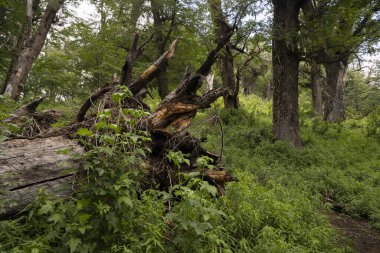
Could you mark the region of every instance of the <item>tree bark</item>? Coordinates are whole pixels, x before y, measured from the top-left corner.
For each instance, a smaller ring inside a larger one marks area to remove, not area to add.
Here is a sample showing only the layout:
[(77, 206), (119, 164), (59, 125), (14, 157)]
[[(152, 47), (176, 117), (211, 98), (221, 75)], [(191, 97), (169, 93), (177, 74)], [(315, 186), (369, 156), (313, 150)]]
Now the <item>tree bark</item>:
[[(181, 173), (199, 172), (201, 177), (217, 187), (222, 194), (224, 190), (224, 183), (236, 180), (222, 168), (211, 170), (197, 167), (196, 161), (198, 157), (207, 156), (211, 158), (216, 166), (218, 162), (218, 156), (210, 153), (201, 147), (201, 141), (182, 131), (190, 124), (192, 118), (196, 115), (198, 109), (209, 108), (211, 103), (226, 92), (222, 89), (212, 90), (201, 96), (197, 96), (197, 90), (201, 88), (202, 77), (208, 74), (217, 57), (218, 52), (222, 49), (231, 36), (220, 41), (215, 49), (210, 52), (205, 61), (194, 75), (186, 74), (178, 87), (164, 99), (152, 115), (141, 120), (137, 127), (150, 132), (151, 141), (146, 143), (151, 152), (146, 158), (147, 171), (150, 179), (154, 177), (154, 182), (159, 182), (162, 189), (166, 189), (172, 185), (177, 183), (179, 179), (178, 168), (173, 166), (166, 156), (167, 149), (189, 154), (190, 165), (181, 165)], [(7, 203), (5, 216), (10, 216), (20, 211), (35, 198), (37, 188), (44, 187), (54, 195), (66, 196), (72, 192), (72, 187), (66, 187), (73, 182), (78, 164), (63, 152), (56, 152), (71, 149), (77, 154), (85, 151), (74, 141), (66, 139), (82, 127), (91, 127), (96, 122), (95, 118), (91, 118), (84, 122), (74, 122), (69, 125), (54, 131), (48, 130), (31, 140), (25, 139), (17, 139), (0, 143), (0, 189), (5, 190)], [(166, 64), (174, 55), (178, 38), (172, 44), (168, 50), (135, 81), (128, 86), (136, 98), (146, 84), (156, 76), (162, 64)], [(33, 112), (43, 99), (41, 98), (17, 110), (14, 114), (21, 114), (25, 112)], [(95, 96), (102, 96), (101, 92), (95, 93), (83, 105), (80, 114), (82, 119), (88, 109), (88, 101), (95, 101)], [(3, 213), (0, 218), (5, 218)]]
[(269, 101), (272, 99), (273, 95), (273, 79), (271, 79), (268, 84), (266, 95), (266, 100)]
[[(151, 9), (153, 16), (153, 24), (155, 31), (155, 36), (154, 40), (156, 47), (157, 56), (158, 56), (162, 55), (165, 51), (166, 46), (166, 42), (164, 37), (163, 30), (164, 22), (162, 18), (162, 9), (160, 5), (157, 1), (158, 0), (151, 0)], [(167, 66), (164, 66), (161, 70), (157, 77), (157, 84), (158, 92), (162, 100), (169, 92), (168, 83), (167, 70)]]
[[(228, 89), (228, 93), (224, 94), (224, 105), (226, 109), (238, 109), (238, 88), (235, 82), (234, 67), (234, 62), (232, 53), (231, 44), (227, 43), (220, 57), (220, 70), (223, 86)], [(223, 14), (221, 0), (208, 0), (208, 4), (211, 11), (211, 16), (213, 23), (215, 34), (218, 41), (233, 31), (226, 21), (226, 19)]]
[[(12, 73), (9, 79), (5, 85), (5, 89), (4, 94), (9, 96), (13, 99), (18, 100), (21, 94), (23, 86), (26, 81), (29, 74), (31, 68), (34, 62), (40, 53), (46, 39), (48, 33), (54, 20), (58, 11), (63, 4), (65, 0), (58, 0), (60, 1), (49, 2), (42, 16), (36, 31), (32, 36), (27, 36), (23, 38), (25, 47), (20, 53), (16, 61), (12, 67)], [(27, 19), (30, 19), (31, 10), (27, 10)], [(30, 33), (28, 30), (24, 31), (26, 34)]]
[(31, 0), (27, 0), (25, 8), (25, 19), (23, 25), (22, 23), (22, 28), (18, 36), (16, 45), (13, 51), (12, 57), (8, 70), (5, 80), (2, 87), (1, 94), (4, 94), (11, 77), (12, 77), (12, 73), (16, 71), (15, 67), (17, 63), (17, 61), (23, 49), (29, 46), (32, 27), (33, 15), (33, 1)]
[(312, 100), (314, 112), (318, 115), (323, 115), (322, 89), (322, 85), (323, 81), (321, 76), (321, 72), (320, 65), (313, 59), (311, 62), (311, 74), (310, 72), (311, 77), (311, 81), (312, 87), (311, 86), (312, 92)]
[(273, 134), (275, 139), (289, 142), (296, 147), (301, 147), (301, 141), (299, 131), (298, 98), (299, 59), (298, 52), (296, 35), (299, 24), (298, 17), (301, 1), (285, 0), (273, 0), (274, 9), (272, 49), (273, 79)]
[(8, 202), (5, 207), (5, 216), (13, 215), (19, 212), (28, 204), (33, 201), (37, 194), (36, 190), (42, 187), (46, 188), (51, 194), (66, 195), (72, 191), (70, 184), (73, 182), (75, 169), (79, 166), (69, 155), (57, 151), (63, 151), (69, 149), (75, 153), (79, 153), (83, 151), (76, 141), (72, 141), (59, 136), (60, 137), (38, 138), (32, 140), (24, 139), (15, 139), (0, 143), (0, 189), (7, 191), (5, 196)]
[(327, 83), (324, 95), (324, 120), (331, 122), (339, 122), (343, 121), (345, 117), (345, 113), (344, 94), (347, 82), (346, 78), (347, 70), (347, 64), (341, 61), (339, 62), (323, 63), (326, 73), (327, 79)]

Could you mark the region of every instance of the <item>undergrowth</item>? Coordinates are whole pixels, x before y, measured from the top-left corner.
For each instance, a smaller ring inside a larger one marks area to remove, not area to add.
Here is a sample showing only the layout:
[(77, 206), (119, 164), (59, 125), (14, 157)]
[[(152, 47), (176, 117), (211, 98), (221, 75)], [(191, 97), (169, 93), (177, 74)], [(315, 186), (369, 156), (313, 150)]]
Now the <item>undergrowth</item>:
[[(190, 130), (200, 137), (209, 139), (204, 145), (218, 153), (223, 152), (222, 162), (240, 181), (229, 183), (224, 196), (216, 196), (216, 188), (195, 177), (189, 177), (166, 191), (145, 188), (144, 158), (149, 152), (143, 144), (149, 140), (149, 134), (141, 131), (122, 133), (119, 123), (135, 125), (136, 120), (122, 121), (126, 118), (141, 117), (145, 112), (120, 110), (120, 122), (110, 122), (110, 114), (107, 110), (99, 113), (96, 131), (81, 128), (77, 133), (90, 151), (78, 157), (83, 162), (83, 170), (80, 175), (77, 194), (67, 199), (56, 199), (41, 189), (38, 199), (25, 209), (26, 216), (0, 222), (0, 252), (225, 252), (351, 252), (348, 247), (337, 246), (338, 236), (329, 223), (326, 214), (333, 205), (346, 213), (371, 219), (373, 226), (379, 228), (380, 212), (380, 181), (379, 146), (376, 138), (368, 132), (368, 120), (350, 121), (340, 125), (326, 124), (315, 118), (302, 120), (302, 135), (305, 146), (301, 149), (295, 149), (282, 142), (273, 142), (270, 129), (271, 104), (253, 95), (241, 99), (242, 110), (228, 112), (221, 110), (217, 102), (214, 109), (207, 112), (200, 112)], [(186, 155), (173, 152), (167, 155), (174, 164), (186, 162)], [(120, 93), (116, 100), (124, 97)], [(309, 114), (306, 108), (302, 113)]]
[[(355, 217), (361, 217), (369, 219), (374, 228), (380, 229), (380, 146), (378, 141), (379, 115), (379, 110), (373, 112), (369, 117), (358, 120), (349, 119), (340, 124), (335, 124), (323, 122), (316, 116), (312, 117), (312, 111), (307, 103), (303, 103), (301, 98), (301, 131), (304, 147), (300, 149), (296, 149), (283, 142), (273, 142), (271, 134), (271, 104), (254, 95), (241, 98), (241, 110), (229, 112), (217, 109), (219, 116), (223, 123), (224, 140), (223, 141), (226, 167), (231, 168), (237, 172), (249, 173), (254, 176), (259, 184), (264, 187), (273, 187), (273, 184), (283, 187), (284, 191), (294, 191), (300, 193), (300, 202), (307, 203), (307, 199), (318, 199), (314, 203), (327, 204), (327, 206)], [(219, 152), (222, 142), (218, 125), (203, 125), (201, 123), (216, 113), (208, 113), (199, 117), (198, 124), (203, 128), (202, 132), (207, 133), (208, 148)], [(293, 194), (295, 200), (298, 194)], [(319, 212), (324, 212), (323, 207)]]

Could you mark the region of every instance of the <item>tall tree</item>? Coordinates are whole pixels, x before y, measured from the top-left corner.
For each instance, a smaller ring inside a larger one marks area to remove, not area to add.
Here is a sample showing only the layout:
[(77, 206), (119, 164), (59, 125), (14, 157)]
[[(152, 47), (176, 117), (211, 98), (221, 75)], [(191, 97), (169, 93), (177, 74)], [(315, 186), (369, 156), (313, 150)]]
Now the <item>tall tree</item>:
[[(235, 81), (234, 68), (234, 62), (231, 43), (230, 42), (225, 45), (224, 50), (221, 54), (220, 59), (220, 69), (223, 85), (225, 87), (227, 87), (229, 92), (224, 95), (224, 104), (225, 108), (230, 109), (238, 109), (238, 93), (239, 89)], [(217, 39), (215, 40), (219, 41), (233, 31), (231, 27), (227, 22), (222, 10), (222, 5), (221, 0), (208, 0), (208, 4), (210, 9), (212, 19), (215, 33)]]
[(25, 17), (25, 23), (22, 32), (20, 42), (22, 46), (19, 52), (15, 54), (16, 59), (13, 62), (10, 67), (10, 74), (4, 84), (4, 94), (9, 96), (13, 99), (18, 100), (20, 96), (23, 86), (26, 81), (31, 68), (34, 62), (40, 53), (46, 39), (48, 33), (59, 9), (60, 9), (65, 0), (49, 1), (34, 33), (32, 33), (33, 11), (33, 0), (26, 0)]
[[(22, 29), (22, 25), (25, 19), (24, 17), (23, 19), (25, 8), (22, 0), (16, 0), (12, 1), (0, 1), (0, 65), (0, 82), (3, 83), (8, 71), (12, 57), (17, 51), (15, 45), (17, 45), (18, 35)], [(4, 90), (0, 93), (3, 94)]]
[(317, 63), (317, 62), (313, 57), (310, 62), (310, 77), (311, 81), (312, 99), (313, 109), (315, 113), (319, 115), (323, 115), (323, 102), (322, 95), (323, 81), (321, 73), (321, 65)]
[[(170, 39), (176, 20), (177, 4), (178, 0), (169, 1), (172, 6), (170, 15), (164, 12), (164, 4), (159, 0), (151, 0), (151, 11), (153, 16), (154, 36), (154, 40), (156, 48), (156, 52), (157, 56), (161, 55), (165, 52), (166, 44)], [(157, 85), (159, 94), (162, 99), (169, 93), (167, 70), (167, 66), (166, 65), (157, 76)], [(166, 32), (165, 31), (165, 26), (169, 26)], [(169, 22), (169, 24), (165, 23)]]
[(339, 122), (343, 120), (345, 116), (345, 110), (344, 95), (347, 82), (347, 69), (353, 55), (361, 45), (375, 41), (379, 38), (378, 30), (379, 26), (376, 16), (380, 10), (380, 1), (366, 0), (360, 1), (352, 0), (331, 2), (325, 1), (312, 1), (308, 0), (304, 6), (305, 21), (304, 30), (306, 31), (307, 45), (307, 56), (316, 59), (317, 62), (323, 64), (326, 74), (327, 80), (323, 98), (324, 110), (323, 116), (324, 120), (332, 122)]
[(301, 141), (299, 131), (298, 96), (299, 60), (299, 55), (297, 35), (299, 28), (299, 22), (298, 17), (301, 5), (303, 0), (272, 0), (274, 8), (272, 50), (273, 78), (273, 134), (275, 139), (286, 141), (297, 147), (301, 146)]

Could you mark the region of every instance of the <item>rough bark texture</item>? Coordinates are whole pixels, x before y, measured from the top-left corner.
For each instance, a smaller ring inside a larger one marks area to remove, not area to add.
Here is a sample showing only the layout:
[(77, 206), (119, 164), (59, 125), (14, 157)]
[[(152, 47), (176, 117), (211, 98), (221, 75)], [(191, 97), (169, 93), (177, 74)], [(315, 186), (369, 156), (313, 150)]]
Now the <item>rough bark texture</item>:
[[(228, 93), (224, 94), (224, 104), (225, 108), (230, 109), (238, 109), (238, 94), (239, 86), (238, 88), (235, 82), (234, 65), (231, 44), (227, 43), (220, 57), (220, 70), (223, 86), (228, 89)], [(227, 23), (222, 10), (221, 0), (208, 0), (208, 4), (210, 9), (212, 19), (215, 33), (217, 40), (218, 41), (232, 32), (232, 28)]]
[[(153, 23), (155, 31), (154, 42), (155, 42), (156, 50), (158, 56), (162, 55), (165, 52), (166, 44), (165, 38), (163, 33), (164, 25), (164, 21), (162, 17), (162, 8), (157, 0), (151, 0), (151, 8), (153, 16)], [(164, 66), (161, 70), (161, 71), (157, 76), (157, 86), (159, 94), (162, 99), (169, 93), (168, 81), (167, 72), (167, 66)]]
[(346, 80), (347, 65), (343, 62), (334, 62), (330, 63), (325, 63), (324, 65), (326, 73), (327, 81), (326, 88), (324, 94), (324, 120), (331, 122), (340, 122), (344, 120), (345, 116), (344, 94), (346, 86), (347, 81)]
[(321, 74), (320, 64), (319, 64), (314, 60), (312, 60), (311, 63), (311, 73), (310, 71), (311, 79), (312, 98), (313, 108), (315, 113), (319, 115), (323, 115), (322, 88), (322, 84), (323, 82)]
[[(189, 155), (190, 165), (181, 165), (180, 173), (198, 172), (200, 177), (216, 186), (222, 195), (225, 183), (236, 180), (222, 168), (214, 170), (209, 170), (197, 167), (197, 157), (206, 156), (211, 157), (213, 165), (218, 166), (219, 157), (207, 151), (201, 147), (201, 141), (183, 130), (190, 124), (198, 109), (210, 107), (211, 103), (227, 91), (223, 89), (211, 90), (202, 96), (197, 96), (197, 90), (201, 88), (202, 78), (208, 74), (217, 57), (218, 52), (223, 48), (232, 34), (219, 41), (215, 49), (210, 52), (205, 61), (193, 76), (187, 71), (179, 87), (167, 96), (150, 116), (141, 120), (136, 127), (142, 130), (149, 131), (152, 141), (144, 144), (152, 151), (145, 159), (149, 182), (160, 185), (161, 189), (166, 189), (179, 181), (178, 168), (169, 161), (166, 156), (167, 150), (180, 151)], [(58, 150), (70, 148), (76, 153), (84, 152), (77, 142), (66, 139), (73, 137), (78, 128), (84, 127), (95, 128), (96, 117), (83, 118), (89, 107), (106, 92), (103, 104), (107, 104), (108, 99), (118, 88), (113, 88), (108, 91), (103, 89), (94, 93), (85, 101), (76, 118), (70, 125), (57, 129), (49, 129), (29, 139), (13, 139), (0, 144), (0, 188), (7, 192), (6, 198), (7, 202), (6, 212), (2, 217), (8, 217), (18, 212), (35, 198), (37, 188), (46, 187), (53, 195), (66, 196), (73, 190), (64, 183), (72, 183), (75, 175), (75, 169), (80, 168), (69, 156), (63, 153), (57, 153)], [(175, 40), (169, 49), (135, 81), (128, 85), (135, 98), (126, 101), (121, 105), (131, 108), (141, 108), (140, 103), (133, 103), (144, 90), (147, 83), (155, 78), (160, 71), (162, 64), (166, 65), (174, 55), (178, 40)], [(34, 112), (37, 106), (43, 99), (39, 99), (17, 110), (14, 114), (20, 114)], [(144, 183), (143, 187), (151, 187)], [(110, 110), (114, 112), (119, 110)], [(115, 114), (115, 123), (117, 118)]]
[(273, 80), (271, 79), (268, 84), (266, 95), (266, 100), (269, 101), (272, 99), (273, 95)]
[[(23, 38), (24, 40), (29, 42), (23, 42), (26, 46), (20, 53), (16, 61), (12, 67), (11, 65), (12, 73), (8, 81), (5, 85), (5, 89), (4, 94), (5, 94), (16, 100), (18, 99), (22, 91), (22, 87), (27, 79), (28, 75), (33, 64), (35, 60), (38, 56), (43, 46), (48, 33), (55, 18), (58, 11), (63, 4), (65, 0), (58, 0), (60, 1), (49, 2), (42, 17), (34, 35), (31, 37), (30, 35)], [(24, 30), (24, 32), (29, 33), (29, 32)], [(29, 17), (27, 14), (27, 20)], [(30, 14), (28, 10), (29, 16)]]
[(75, 170), (78, 166), (69, 155), (57, 152), (69, 149), (76, 153), (82, 152), (82, 148), (76, 142), (60, 137), (42, 138), (37, 138), (32, 140), (24, 139), (17, 139), (6, 141), (0, 144), (0, 189), (7, 191), (6, 198), (9, 204), (5, 206), (5, 215), (12, 215), (20, 211), (36, 197), (36, 189), (43, 187), (47, 189), (50, 193), (64, 195), (72, 191), (70, 185), (73, 181)]
[(299, 133), (298, 95), (299, 60), (296, 36), (298, 29), (298, 17), (301, 1), (285, 0), (273, 0), (274, 9), (273, 30), (273, 46), (272, 53), (273, 75), (273, 134), (275, 139), (286, 141), (297, 147), (301, 146), (301, 141)]

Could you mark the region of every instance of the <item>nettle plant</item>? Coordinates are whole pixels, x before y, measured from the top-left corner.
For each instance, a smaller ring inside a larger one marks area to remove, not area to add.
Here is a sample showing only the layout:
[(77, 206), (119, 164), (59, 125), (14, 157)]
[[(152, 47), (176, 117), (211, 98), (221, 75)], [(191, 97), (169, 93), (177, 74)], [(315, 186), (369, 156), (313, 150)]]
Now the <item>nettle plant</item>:
[[(199, 178), (188, 175), (186, 180), (170, 188), (168, 192), (142, 188), (146, 179), (146, 161), (150, 151), (144, 144), (151, 140), (148, 132), (139, 130), (136, 125), (142, 117), (147, 116), (147, 112), (134, 109), (126, 109), (122, 107), (122, 101), (132, 96), (126, 87), (121, 87), (119, 92), (113, 94), (111, 99), (119, 105), (112, 110), (108, 109), (98, 112), (95, 128), (81, 128), (76, 133), (81, 143), (85, 146), (86, 152), (74, 155), (81, 163), (81, 169), (77, 174), (75, 195), (65, 198), (55, 198), (47, 194), (45, 190), (40, 190), (38, 198), (24, 210), (29, 214), (14, 220), (0, 221), (0, 252), (82, 252), (163, 252), (190, 251), (196, 249), (218, 249), (225, 243), (217, 238), (224, 234), (212, 224), (218, 224), (224, 215), (218, 208), (214, 197), (217, 193), (217, 189)], [(186, 155), (173, 152), (168, 154), (168, 159), (175, 164), (187, 163)], [(199, 159), (199, 164), (204, 167), (209, 166), (206, 158)]]

